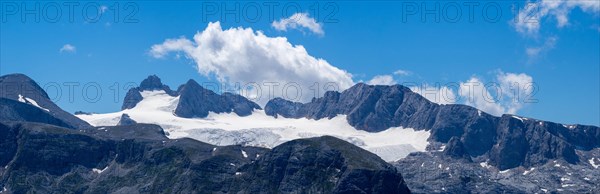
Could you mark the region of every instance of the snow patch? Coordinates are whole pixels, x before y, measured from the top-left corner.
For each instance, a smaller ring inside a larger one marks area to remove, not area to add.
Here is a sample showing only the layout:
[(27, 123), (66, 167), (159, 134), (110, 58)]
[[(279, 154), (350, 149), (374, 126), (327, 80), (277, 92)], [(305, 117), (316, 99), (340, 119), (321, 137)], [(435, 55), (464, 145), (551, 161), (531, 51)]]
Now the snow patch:
[(101, 169), (93, 168), (92, 171), (98, 174), (100, 174), (106, 170), (107, 170), (109, 166), (107, 166), (103, 169)]
[(241, 150), (242, 155), (244, 158), (248, 158), (248, 157), (247, 153), (243, 150)]
[(486, 168), (490, 168), (491, 167), (488, 163), (487, 161), (485, 162), (483, 162), (479, 163), (481, 167)]
[(436, 151), (442, 152), (446, 147), (446, 145), (441, 145), (443, 146), (440, 146), (439, 150)]
[(512, 116), (512, 117), (521, 121), (522, 122), (525, 120), (529, 120), (526, 118), (513, 115)]
[(18, 96), (19, 97), (18, 100), (19, 102), (26, 103), (25, 99), (24, 98), (20, 93)]
[(590, 164), (595, 168), (596, 168), (600, 167), (600, 164), (595, 164), (595, 163), (594, 159), (596, 158), (591, 158), (589, 161)]
[(241, 117), (234, 113), (225, 113), (217, 114), (212, 112), (205, 118), (185, 118), (177, 117), (173, 113), (179, 101), (179, 97), (174, 97), (161, 90), (159, 91), (146, 91), (140, 92), (143, 98), (134, 108), (113, 113), (82, 115), (75, 115), (94, 126), (116, 126), (122, 114), (126, 114), (139, 123), (159, 124), (169, 135), (170, 140), (187, 137), (219, 146), (236, 145), (253, 146), (271, 148), (291, 140), (329, 135), (342, 139), (376, 154), (386, 161), (396, 161), (405, 157), (411, 152), (423, 152), (429, 143), (427, 140), (431, 132), (424, 130), (415, 130), (411, 128), (395, 127), (379, 132), (369, 132), (356, 129), (347, 123), (346, 115), (339, 115), (333, 118), (316, 120), (304, 118), (296, 119), (280, 117), (276, 118), (269, 116), (262, 110), (256, 110), (249, 116)]
[(30, 98), (25, 97), (20, 94), (18, 95), (19, 99), (17, 100), (23, 103), (28, 103), (38, 108), (46, 111), (49, 112), (49, 109), (44, 108), (39, 105), (36, 101)]
[(536, 169), (533, 167), (528, 170), (525, 170), (522, 175), (526, 175), (533, 171), (534, 170)]
[(482, 111), (480, 110), (478, 110), (478, 116), (482, 116)]

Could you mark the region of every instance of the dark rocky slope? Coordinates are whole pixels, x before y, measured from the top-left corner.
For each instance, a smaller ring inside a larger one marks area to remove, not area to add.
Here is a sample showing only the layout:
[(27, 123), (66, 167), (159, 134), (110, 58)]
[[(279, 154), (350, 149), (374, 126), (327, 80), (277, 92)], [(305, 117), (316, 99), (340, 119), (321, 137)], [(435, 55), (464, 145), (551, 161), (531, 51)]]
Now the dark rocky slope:
[(63, 127), (68, 128), (76, 128), (73, 126), (68, 124), (62, 120), (55, 117), (51, 115), (46, 111), (32, 105), (9, 99), (5, 98), (0, 98), (0, 121), (22, 121), (31, 122), (44, 123)]
[[(34, 106), (31, 107), (44, 111), (52, 117), (61, 121), (51, 123), (56, 124), (64, 127), (76, 129), (91, 127), (88, 123), (63, 110), (50, 100), (47, 93), (34, 81), (25, 75), (21, 74), (9, 74), (0, 77), (0, 99), (9, 99), (21, 103), (19, 100), (25, 101), (24, 104), (33, 105), (26, 98), (31, 99), (40, 106), (48, 110), (47, 111)], [(26, 113), (21, 115), (20, 119), (16, 119), (15, 121), (24, 121), (39, 122), (41, 118), (46, 121), (48, 117), (39, 111), (35, 111), (30, 108), (24, 108), (21, 110), (12, 109), (15, 111)], [(2, 113), (0, 120), (11, 120), (17, 118), (14, 116), (7, 116), (7, 113)], [(13, 106), (13, 108), (16, 108), (14, 104), (7, 101), (3, 101), (3, 107)], [(32, 117), (40, 117), (38, 120)], [(21, 109), (22, 105), (18, 107)], [(32, 119), (24, 119), (26, 118), (30, 118)], [(58, 124), (59, 122), (64, 124)]]
[[(600, 193), (600, 188), (597, 183), (600, 182), (600, 170), (586, 161), (576, 164), (571, 164), (561, 159), (553, 160), (535, 167), (518, 167), (503, 171), (495, 167), (487, 165), (486, 161), (474, 162), (468, 162), (463, 159), (448, 155), (451, 151), (429, 152), (413, 153), (394, 164), (404, 177), (410, 190), (414, 193)], [(587, 159), (598, 159), (600, 155), (600, 149), (595, 149), (591, 151), (578, 151), (579, 155)]]
[(50, 125), (24, 122), (1, 122), (0, 127), (0, 167), (0, 188), (4, 188), (10, 193), (256, 193), (302, 193), (311, 192), (336, 193), (405, 193), (409, 192), (401, 176), (394, 167), (372, 154), (344, 141), (330, 137), (325, 137), (291, 141), (276, 147), (272, 151), (263, 148), (232, 146), (219, 147), (189, 139), (170, 140), (166, 138), (161, 128), (155, 125), (138, 124), (123, 126), (93, 128), (78, 130), (71, 130)]
[(262, 109), (257, 104), (239, 95), (228, 93), (224, 93), (220, 95), (210, 90), (204, 88), (194, 81), (190, 79), (187, 83), (183, 85), (178, 89), (179, 97), (179, 103), (175, 111), (176, 115), (181, 117), (188, 118), (198, 117), (202, 118), (208, 116), (209, 112), (220, 113), (229, 113), (234, 112), (240, 116), (246, 116), (251, 114), (254, 109)]
[(320, 138), (301, 139), (288, 142), (276, 147), (264, 156), (259, 158), (256, 162), (244, 167), (241, 171), (241, 182), (240, 187), (245, 188), (252, 193), (268, 191), (275, 193), (297, 193), (301, 192), (316, 193), (409, 193), (401, 175), (394, 170), (392, 166), (382, 160), (374, 154), (334, 137), (325, 136)]
[(574, 125), (564, 125), (556, 123), (507, 115), (496, 117), (466, 105), (438, 105), (413, 92), (408, 88), (400, 85), (388, 86), (372, 86), (360, 83), (340, 93), (332, 91), (326, 93), (323, 97), (314, 99), (308, 103), (297, 103), (278, 98), (269, 101), (265, 107), (265, 112), (272, 116), (281, 116), (289, 118), (309, 118), (314, 119), (331, 118), (341, 114), (347, 115), (348, 123), (358, 129), (373, 132), (377, 132), (392, 127), (400, 126), (420, 130), (431, 130), (431, 141), (446, 143), (453, 137), (457, 138), (464, 147), (463, 151), (473, 157), (484, 156), (489, 157), (491, 164), (501, 169), (506, 169), (522, 166), (527, 167), (545, 163), (550, 160), (561, 158), (573, 164), (579, 162), (579, 157), (575, 154), (575, 150), (589, 150), (600, 147), (600, 129), (596, 126)]

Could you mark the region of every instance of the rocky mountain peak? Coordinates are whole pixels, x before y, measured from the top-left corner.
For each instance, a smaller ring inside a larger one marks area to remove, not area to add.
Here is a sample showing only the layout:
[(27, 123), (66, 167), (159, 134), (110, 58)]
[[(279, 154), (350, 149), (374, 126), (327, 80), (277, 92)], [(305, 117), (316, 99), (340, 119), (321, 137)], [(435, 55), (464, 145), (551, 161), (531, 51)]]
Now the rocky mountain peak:
[(33, 80), (29, 77), (23, 74), (11, 74), (5, 75), (0, 77), (0, 82), (2, 93), (0, 93), (0, 97), (5, 98), (13, 99), (17, 100), (20, 94), (31, 98), (33, 97), (38, 98), (44, 98), (48, 99), (49, 98), (46, 92)]
[(170, 90), (169, 86), (163, 84), (158, 76), (154, 75), (150, 75), (139, 84), (141, 85), (137, 88), (141, 91), (148, 91), (159, 90), (163, 90), (168, 93), (171, 93), (171, 88)]
[(234, 112), (240, 116), (246, 116), (251, 114), (254, 109), (262, 109), (257, 104), (240, 95), (229, 93), (218, 94), (211, 90), (209, 90), (203, 87), (191, 78), (187, 83), (179, 87), (178, 91), (179, 95), (179, 103), (175, 111), (176, 115), (181, 117), (188, 118), (198, 117), (202, 118), (208, 116), (209, 112), (220, 113), (227, 113)]
[(134, 88), (130, 89), (125, 96), (123, 104), (121, 110), (130, 109), (134, 107), (143, 99), (140, 93), (144, 91), (152, 91), (161, 90), (165, 91), (168, 95), (174, 96), (178, 95), (176, 91), (172, 91), (169, 86), (163, 84), (160, 78), (156, 75), (150, 75), (145, 79), (141, 82), (139, 86)]
[(37, 122), (54, 123), (52, 124), (60, 123), (60, 126), (71, 128), (86, 128), (91, 126), (84, 121), (63, 110), (50, 100), (46, 92), (33, 80), (27, 76), (22, 74), (9, 74), (0, 77), (0, 98), (7, 99), (2, 101), (0, 105), (2, 108), (0, 120), (24, 121)]

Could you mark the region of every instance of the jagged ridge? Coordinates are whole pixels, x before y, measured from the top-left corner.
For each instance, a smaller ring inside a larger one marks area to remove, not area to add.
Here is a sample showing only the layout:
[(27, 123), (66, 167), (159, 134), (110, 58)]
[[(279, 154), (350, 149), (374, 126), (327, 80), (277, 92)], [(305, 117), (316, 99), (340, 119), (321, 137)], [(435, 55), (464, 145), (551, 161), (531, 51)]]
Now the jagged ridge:
[(265, 107), (265, 112), (272, 116), (282, 116), (290, 118), (309, 118), (314, 119), (331, 118), (340, 114), (347, 115), (348, 123), (358, 129), (373, 132), (377, 132), (392, 127), (404, 127), (431, 131), (431, 140), (444, 143), (448, 142), (452, 137), (457, 137), (469, 155), (475, 157), (484, 155), (490, 159), (491, 164), (501, 169), (507, 169), (519, 166), (532, 166), (542, 164), (551, 159), (562, 158), (572, 163), (580, 162), (575, 149), (588, 150), (600, 147), (600, 130), (597, 126), (575, 125), (568, 126), (556, 123), (507, 115), (496, 117), (466, 105), (439, 105), (431, 102), (402, 85), (384, 86), (372, 86), (360, 83), (340, 93), (333, 91), (328, 92), (321, 98), (317, 98), (308, 103), (295, 103), (279, 98), (269, 101)]

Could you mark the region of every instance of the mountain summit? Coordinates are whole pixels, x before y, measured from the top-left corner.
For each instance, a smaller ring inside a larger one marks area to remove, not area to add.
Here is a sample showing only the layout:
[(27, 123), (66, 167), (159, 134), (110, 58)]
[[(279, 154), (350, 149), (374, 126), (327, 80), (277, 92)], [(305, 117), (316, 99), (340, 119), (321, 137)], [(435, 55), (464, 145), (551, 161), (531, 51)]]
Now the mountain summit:
[(181, 117), (188, 118), (198, 117), (202, 118), (207, 116), (209, 112), (220, 113), (227, 113), (234, 112), (240, 116), (246, 116), (251, 114), (254, 109), (260, 110), (261, 108), (255, 103), (247, 99), (242, 96), (226, 92), (220, 95), (199, 85), (196, 81), (190, 79), (186, 84), (179, 88), (179, 103), (175, 111), (176, 115)]
[(2, 110), (0, 113), (0, 120), (23, 121), (49, 123), (64, 127), (75, 129), (92, 127), (89, 124), (82, 120), (63, 110), (55, 104), (49, 99), (48, 95), (37, 83), (27, 76), (22, 74), (8, 74), (0, 77), (0, 109)]
[(163, 91), (171, 96), (176, 96), (179, 98), (175, 109), (174, 114), (180, 117), (189, 118), (195, 118), (193, 117), (203, 118), (207, 116), (209, 112), (218, 113), (229, 113), (233, 112), (240, 116), (246, 116), (251, 114), (255, 110), (261, 110), (260, 106), (253, 102), (239, 95), (226, 92), (221, 94), (216, 93), (203, 87), (193, 79), (180, 86), (177, 91), (173, 91), (167, 86), (162, 83), (159, 77), (155, 75), (152, 75), (142, 81), (139, 87), (133, 88), (129, 90), (125, 98), (122, 108), (122, 110), (134, 108), (143, 98), (142, 92), (147, 91)]
[(163, 84), (158, 76), (154, 75), (150, 75), (140, 83), (138, 87), (133, 88), (128, 91), (125, 97), (121, 110), (130, 109), (136, 106), (143, 98), (140, 92), (147, 91), (163, 91), (172, 96), (176, 96), (177, 92), (171, 90), (168, 86)]

